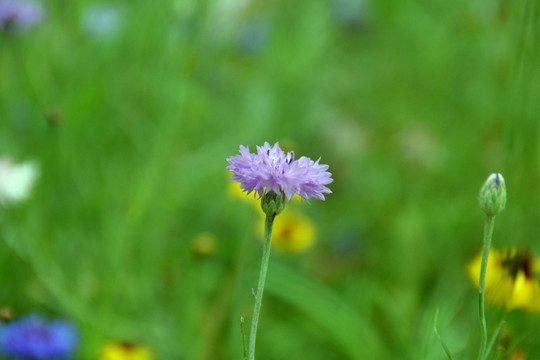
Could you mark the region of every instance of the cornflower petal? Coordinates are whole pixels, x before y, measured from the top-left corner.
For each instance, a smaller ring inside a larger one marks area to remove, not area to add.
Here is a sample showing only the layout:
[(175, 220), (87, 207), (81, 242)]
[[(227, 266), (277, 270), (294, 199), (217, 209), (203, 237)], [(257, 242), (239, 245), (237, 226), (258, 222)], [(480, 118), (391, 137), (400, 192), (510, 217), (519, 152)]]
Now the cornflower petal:
[(271, 191), (277, 194), (283, 193), (289, 200), (296, 194), (307, 200), (313, 198), (325, 200), (324, 193), (331, 193), (330, 189), (325, 186), (333, 181), (331, 173), (327, 171), (330, 166), (319, 164), (320, 158), (316, 161), (304, 156), (296, 160), (294, 152), (285, 153), (276, 142), (272, 147), (267, 141), (261, 146), (256, 146), (257, 154), (249, 152), (249, 147), (240, 145), (240, 155), (232, 156), (226, 159), (230, 165), (226, 168), (233, 173), (231, 180), (239, 182), (243, 191), (249, 193), (254, 192), (260, 197)]
[(45, 359), (66, 359), (71, 357), (78, 344), (78, 335), (74, 326), (67, 322), (63, 321), (59, 321), (47, 322), (42, 318), (36, 315), (32, 315), (10, 323), (1, 330), (0, 335), (0, 349), (4, 355), (18, 359), (32, 359), (36, 360)]
[(37, 2), (22, 0), (0, 0), (0, 30), (5, 30), (11, 27), (18, 29), (26, 29), (31, 27), (38, 23), (44, 17), (44, 11), (42, 6)]

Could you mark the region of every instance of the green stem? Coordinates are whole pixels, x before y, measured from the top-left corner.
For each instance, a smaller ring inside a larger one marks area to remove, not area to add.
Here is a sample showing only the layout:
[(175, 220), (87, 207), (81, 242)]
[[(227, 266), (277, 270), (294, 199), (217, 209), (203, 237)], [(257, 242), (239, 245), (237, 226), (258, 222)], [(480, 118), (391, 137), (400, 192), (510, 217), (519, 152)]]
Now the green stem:
[(485, 221), (483, 247), (480, 276), (479, 287), (479, 314), (482, 332), (480, 353), (477, 359), (481, 360), (485, 359), (488, 340), (488, 334), (485, 307), (485, 287), (486, 273), (488, 260), (495, 220), (495, 216), (486, 215)]
[(444, 341), (438, 330), (437, 325), (438, 319), (439, 309), (437, 309), (435, 315), (433, 328), (435, 333), (441, 344), (446, 355), (449, 360), (454, 360), (451, 354), (450, 350)]
[(488, 346), (486, 351), (485, 358), (487, 359), (497, 340), (499, 336), (501, 331), (504, 324), (504, 320), (502, 320), (499, 324), (495, 331), (491, 340)]
[(240, 319), (240, 326), (242, 342), (242, 349), (243, 355), (242, 359), (244, 360), (248, 360), (248, 358), (247, 353), (248, 355), (245, 338), (244, 323), (244, 319), (242, 316)]
[(273, 224), (276, 214), (271, 215), (267, 215), (265, 223), (265, 235), (262, 259), (258, 284), (255, 301), (254, 311), (252, 321), (249, 346), (249, 360), (255, 360), (255, 351), (256, 335), (260, 310), (261, 306), (269, 259), (270, 255), (271, 239)]

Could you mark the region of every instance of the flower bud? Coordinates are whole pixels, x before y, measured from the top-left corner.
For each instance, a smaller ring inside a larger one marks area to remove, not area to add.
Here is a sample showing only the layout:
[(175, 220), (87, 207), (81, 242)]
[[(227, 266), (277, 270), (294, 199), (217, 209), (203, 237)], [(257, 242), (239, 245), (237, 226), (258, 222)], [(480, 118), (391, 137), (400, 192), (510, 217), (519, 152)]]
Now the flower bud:
[(507, 199), (506, 187), (504, 177), (499, 173), (491, 173), (488, 177), (480, 191), (479, 196), (479, 202), (480, 206), (487, 216), (494, 216), (500, 213), (505, 207)]
[(261, 207), (264, 213), (269, 216), (274, 216), (282, 212), (285, 206), (286, 199), (285, 194), (281, 192), (278, 194), (272, 191), (270, 191), (262, 196), (261, 201)]

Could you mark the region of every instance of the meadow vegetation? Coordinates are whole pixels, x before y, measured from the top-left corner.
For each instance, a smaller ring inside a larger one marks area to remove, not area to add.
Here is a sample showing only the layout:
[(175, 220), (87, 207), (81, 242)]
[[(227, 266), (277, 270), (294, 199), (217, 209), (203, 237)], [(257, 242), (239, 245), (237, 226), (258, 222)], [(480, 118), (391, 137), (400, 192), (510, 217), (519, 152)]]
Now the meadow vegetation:
[[(257, 359), (359, 360), (364, 359), (447, 359), (438, 334), (457, 359), (476, 359), (481, 340), (477, 290), (468, 270), (482, 247), (484, 216), (478, 204), (478, 191), (490, 172), (504, 173), (509, 198), (505, 209), (497, 218), (492, 247), (528, 254), (530, 282), (537, 285), (534, 254), (540, 254), (538, 238), (539, 208), (540, 4), (537, 0), (373, 1), (338, 0), (210, 1), (182, 0), (158, 2), (141, 0), (105, 2), (43, 0), (44, 17), (33, 28), (0, 30), (0, 156), (18, 163), (33, 162), (39, 173), (26, 200), (0, 205), (0, 308), (10, 310), (15, 318), (32, 313), (68, 320), (78, 328), (80, 341), (75, 359), (96, 359), (110, 341), (123, 341), (151, 348), (158, 360), (241, 360), (240, 318), (251, 319), (262, 245), (262, 213), (255, 199), (241, 194), (225, 169), (240, 144), (254, 148), (266, 141), (329, 165), (334, 180), (324, 202), (292, 200), (285, 211), (279, 233), (283, 238), (271, 256), (257, 340)], [(505, 300), (488, 304), (487, 315), (490, 335), (503, 317), (505, 322), (491, 358), (496, 359), (539, 358), (540, 293), (525, 306), (506, 306)], [(514, 263), (515, 275), (525, 261)], [(509, 293), (516, 290), (511, 277)]]

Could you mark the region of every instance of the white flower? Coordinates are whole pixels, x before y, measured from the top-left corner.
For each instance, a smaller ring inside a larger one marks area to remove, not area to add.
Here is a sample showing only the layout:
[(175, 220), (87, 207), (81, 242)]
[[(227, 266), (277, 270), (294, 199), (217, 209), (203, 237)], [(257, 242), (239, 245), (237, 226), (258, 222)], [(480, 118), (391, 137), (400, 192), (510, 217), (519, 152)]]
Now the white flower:
[(113, 38), (120, 33), (124, 24), (124, 9), (119, 5), (112, 3), (98, 3), (89, 6), (82, 15), (82, 28), (91, 36), (99, 40), (104, 40)]
[(31, 189), (38, 175), (38, 168), (34, 163), (28, 162), (18, 164), (14, 164), (10, 159), (4, 158), (0, 158), (0, 205), (5, 205), (10, 203), (19, 202), (26, 199), (29, 195)]

